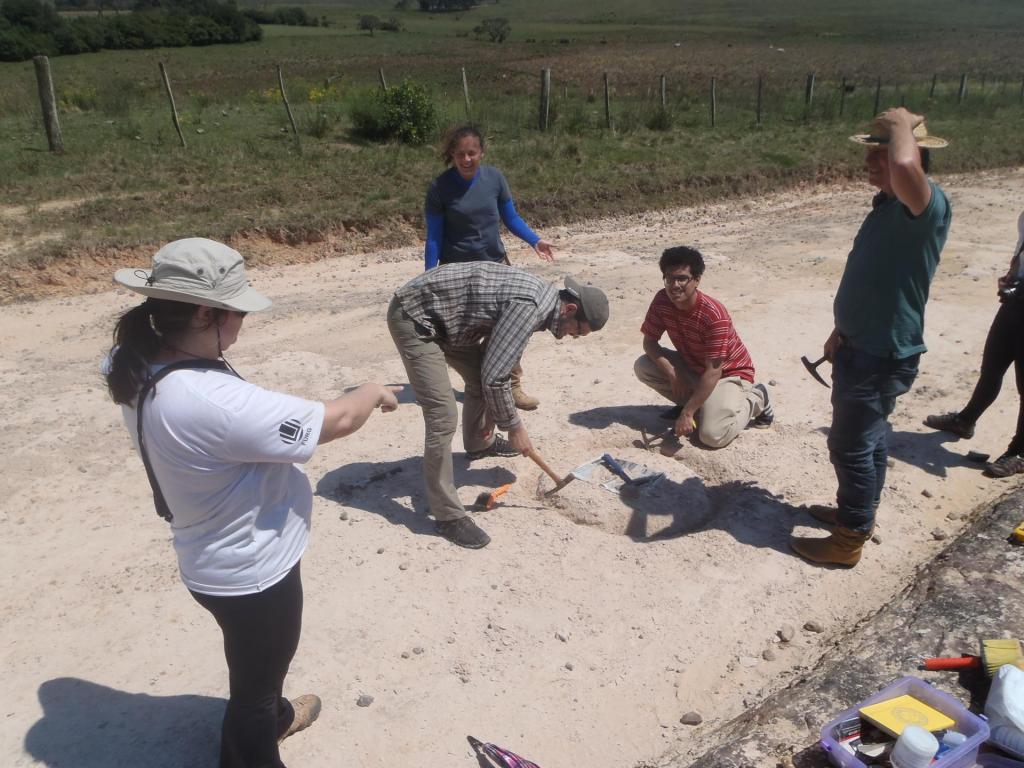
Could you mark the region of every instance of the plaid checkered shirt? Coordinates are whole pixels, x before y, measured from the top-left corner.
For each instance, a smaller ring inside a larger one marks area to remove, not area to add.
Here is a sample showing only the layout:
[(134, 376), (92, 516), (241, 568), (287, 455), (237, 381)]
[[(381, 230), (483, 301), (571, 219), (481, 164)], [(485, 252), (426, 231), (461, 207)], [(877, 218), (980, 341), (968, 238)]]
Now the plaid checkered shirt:
[(484, 262), (468, 262), (447, 265), (428, 270), (397, 290), (395, 296), (403, 309), (423, 330), (422, 338), (434, 340), (443, 348), (472, 347), (487, 339), (481, 370), (481, 386), (486, 407), (497, 426), (505, 431), (520, 424), (511, 392), (510, 373), (521, 357), (532, 333), (546, 329), (557, 335), (558, 323), (559, 289), (534, 275), (503, 264)]

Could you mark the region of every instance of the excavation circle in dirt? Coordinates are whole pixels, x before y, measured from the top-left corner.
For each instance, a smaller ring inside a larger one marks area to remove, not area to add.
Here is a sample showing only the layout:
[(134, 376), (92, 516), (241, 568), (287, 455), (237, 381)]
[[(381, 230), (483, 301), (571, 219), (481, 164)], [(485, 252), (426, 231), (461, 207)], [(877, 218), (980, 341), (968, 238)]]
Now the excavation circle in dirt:
[(602, 468), (589, 480), (576, 479), (555, 494), (546, 496), (555, 486), (549, 477), (541, 474), (537, 482), (537, 497), (549, 508), (577, 524), (596, 527), (609, 534), (628, 536), (637, 540), (665, 538), (700, 530), (708, 524), (716, 511), (703, 480), (680, 463), (674, 471), (653, 482), (633, 487), (627, 486), (616, 492), (606, 489), (602, 484), (615, 478)]

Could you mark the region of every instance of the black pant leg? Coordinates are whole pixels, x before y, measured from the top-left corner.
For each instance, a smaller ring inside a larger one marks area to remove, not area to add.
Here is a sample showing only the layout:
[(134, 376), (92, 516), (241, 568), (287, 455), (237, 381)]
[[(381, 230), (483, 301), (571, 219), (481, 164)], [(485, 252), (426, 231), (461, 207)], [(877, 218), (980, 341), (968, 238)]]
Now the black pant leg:
[(214, 616), (223, 633), (225, 654), (229, 672), (230, 697), (225, 713), (222, 731), (221, 768), (284, 768), (279, 755), (277, 740), (291, 709), (282, 699), (283, 683), (298, 644), (303, 604), (300, 567), (297, 563), (285, 579), (263, 592), (234, 597), (216, 597), (192, 592), (195, 599)]

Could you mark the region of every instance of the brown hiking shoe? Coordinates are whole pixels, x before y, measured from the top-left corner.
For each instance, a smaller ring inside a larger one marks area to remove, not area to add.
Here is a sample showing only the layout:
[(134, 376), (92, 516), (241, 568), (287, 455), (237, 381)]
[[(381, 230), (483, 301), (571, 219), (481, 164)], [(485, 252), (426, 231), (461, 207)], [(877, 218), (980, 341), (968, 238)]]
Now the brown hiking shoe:
[(930, 415), (926, 417), (923, 423), (928, 426), (934, 429), (951, 433), (965, 439), (969, 439), (974, 436), (975, 428), (974, 424), (966, 421), (960, 417), (959, 413), (955, 412), (950, 413)]
[(512, 393), (516, 407), (521, 410), (528, 411), (536, 410), (540, 403), (539, 399), (526, 393), (519, 385), (512, 388)]
[(806, 560), (815, 564), (834, 565), (853, 567), (859, 562), (864, 544), (868, 539), (869, 535), (838, 526), (828, 538), (791, 537), (789, 541), (791, 549)]
[(819, 521), (832, 526), (838, 525), (838, 509), (835, 505), (817, 504), (812, 504), (805, 507), (806, 511), (813, 517)]
[(294, 714), (292, 721), (284, 733), (277, 738), (279, 743), (295, 733), (305, 729), (316, 721), (321, 711), (322, 705), (321, 699), (313, 694), (305, 694), (290, 701)]

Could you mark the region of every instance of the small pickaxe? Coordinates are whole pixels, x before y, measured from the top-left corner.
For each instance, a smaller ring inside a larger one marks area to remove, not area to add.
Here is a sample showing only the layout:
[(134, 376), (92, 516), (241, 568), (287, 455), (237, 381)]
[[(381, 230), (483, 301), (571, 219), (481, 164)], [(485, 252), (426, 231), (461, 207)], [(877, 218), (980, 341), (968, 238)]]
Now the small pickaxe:
[(830, 386), (817, 371), (817, 368), (828, 359), (824, 356), (812, 363), (806, 356), (802, 356), (801, 361), (806, 369), (814, 379), (827, 388), (831, 388)]

